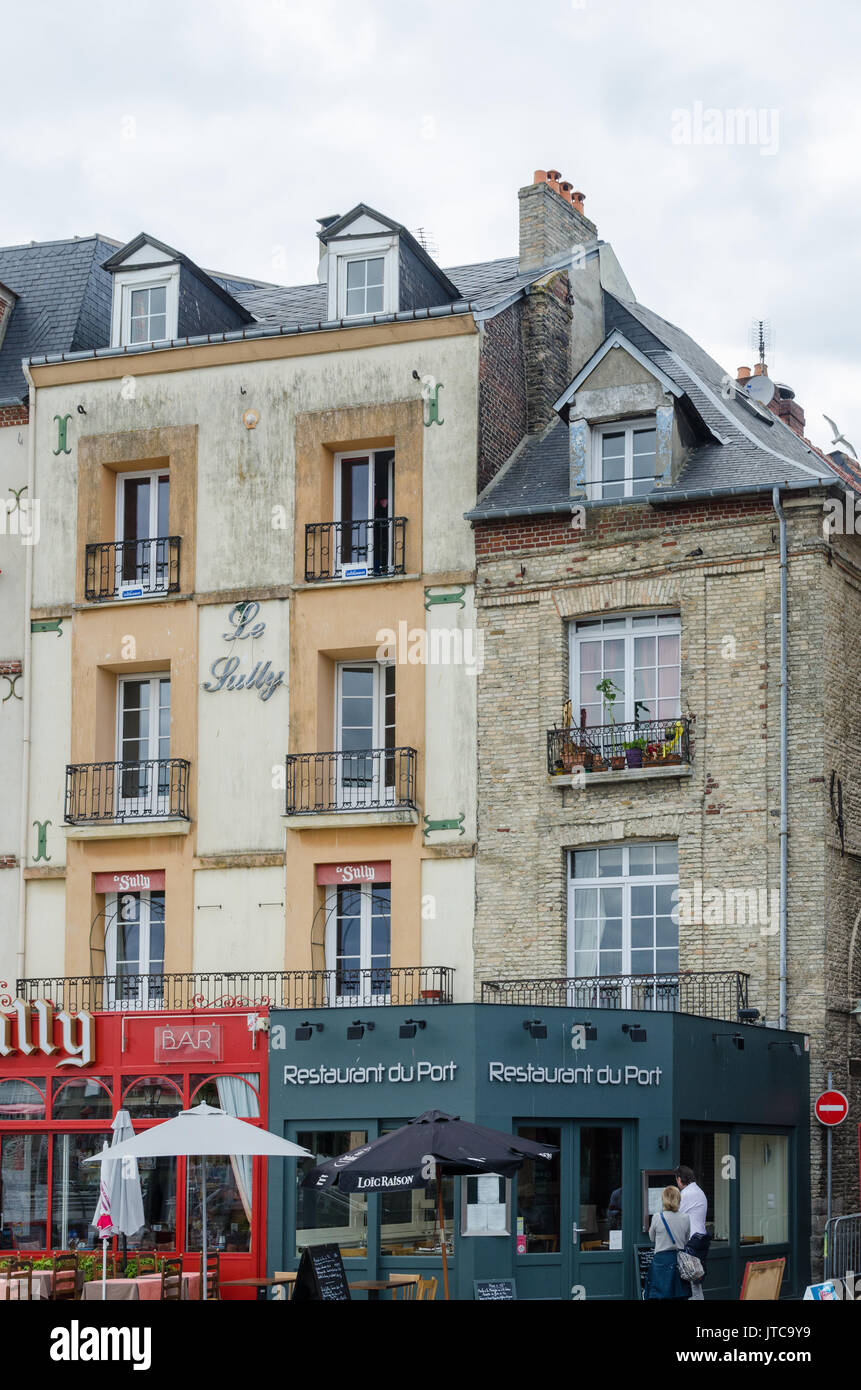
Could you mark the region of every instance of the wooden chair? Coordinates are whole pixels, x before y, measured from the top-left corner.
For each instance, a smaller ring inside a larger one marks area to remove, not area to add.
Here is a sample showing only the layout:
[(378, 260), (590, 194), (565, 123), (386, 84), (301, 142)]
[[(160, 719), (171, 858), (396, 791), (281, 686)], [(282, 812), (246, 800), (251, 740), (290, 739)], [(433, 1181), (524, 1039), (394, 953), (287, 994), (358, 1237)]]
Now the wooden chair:
[(138, 1275), (153, 1274), (158, 1273), (158, 1264), (155, 1252), (138, 1252), (131, 1257), (137, 1261)]
[(161, 1271), (161, 1290), (160, 1297), (161, 1301), (181, 1301), (183, 1289), (182, 1280), (182, 1258), (172, 1258), (162, 1260)]
[(52, 1265), (53, 1275), (51, 1297), (52, 1301), (74, 1301), (79, 1298), (78, 1281), (78, 1255), (71, 1253), (53, 1256)]
[(414, 1300), (417, 1295), (417, 1287), (420, 1281), (420, 1276), (416, 1275), (410, 1277), (410, 1282), (397, 1285), (393, 1288), (392, 1294), (392, 1298), (396, 1300), (399, 1296), (402, 1300)]
[(437, 1286), (438, 1282), (436, 1277), (421, 1277), (418, 1282), (415, 1296), (417, 1300), (431, 1301), (436, 1299)]
[(290, 1281), (275, 1287), (274, 1298), (282, 1298), (288, 1301), (292, 1299), (295, 1286), (296, 1271), (274, 1271), (274, 1278)]
[[(5, 1295), (6, 1301), (26, 1299), (32, 1301), (32, 1266), (29, 1262), (21, 1261), (12, 1261), (6, 1277)], [(13, 1296), (13, 1286), (16, 1290)], [(23, 1294), (22, 1287), (26, 1290)]]
[(205, 1271), (202, 1257), (201, 1264), (199, 1294), (200, 1300), (216, 1300), (220, 1298), (219, 1279), (219, 1253), (207, 1253)]

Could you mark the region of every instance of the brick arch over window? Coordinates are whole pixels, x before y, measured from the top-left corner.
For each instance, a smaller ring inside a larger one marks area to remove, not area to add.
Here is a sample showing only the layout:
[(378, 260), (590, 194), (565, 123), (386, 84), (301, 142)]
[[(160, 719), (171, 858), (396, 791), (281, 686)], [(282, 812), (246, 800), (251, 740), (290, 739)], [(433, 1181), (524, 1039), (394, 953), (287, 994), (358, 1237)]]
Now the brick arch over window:
[(553, 598), (560, 617), (570, 618), (643, 608), (654, 609), (680, 606), (681, 587), (678, 579), (673, 576), (651, 579), (626, 579), (562, 589), (554, 591)]

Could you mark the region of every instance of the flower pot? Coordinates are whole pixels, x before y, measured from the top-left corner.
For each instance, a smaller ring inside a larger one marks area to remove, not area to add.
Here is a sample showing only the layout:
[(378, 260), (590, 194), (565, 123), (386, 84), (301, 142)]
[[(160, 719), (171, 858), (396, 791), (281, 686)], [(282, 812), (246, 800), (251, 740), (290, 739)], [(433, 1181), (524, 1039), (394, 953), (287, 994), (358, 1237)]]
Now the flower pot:
[(420, 992), (420, 997), (424, 1000), (430, 1002), (440, 1002), (442, 999), (442, 990), (438, 989), (422, 989)]
[(674, 765), (678, 765), (682, 763), (682, 758), (680, 754), (676, 753), (668, 753), (663, 760), (667, 765), (673, 764)]
[(643, 750), (639, 748), (626, 749), (625, 756), (628, 768), (641, 768), (643, 764)]
[(615, 755), (610, 758), (610, 769), (616, 771), (623, 770), (626, 766), (626, 759), (624, 754), (619, 755)]
[(591, 761), (591, 765), (587, 764), (586, 770), (596, 773), (606, 772), (608, 769), (607, 764), (599, 755), (594, 755)]

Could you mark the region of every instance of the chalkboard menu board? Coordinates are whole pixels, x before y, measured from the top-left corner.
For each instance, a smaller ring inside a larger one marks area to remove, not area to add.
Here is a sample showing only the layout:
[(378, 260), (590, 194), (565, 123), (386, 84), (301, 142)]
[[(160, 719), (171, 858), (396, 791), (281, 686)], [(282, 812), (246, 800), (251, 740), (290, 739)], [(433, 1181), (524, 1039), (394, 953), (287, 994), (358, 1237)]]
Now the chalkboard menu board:
[(515, 1279), (484, 1279), (474, 1281), (474, 1298), (478, 1301), (508, 1301), (517, 1299)]
[(640, 1299), (644, 1299), (654, 1251), (653, 1247), (634, 1246), (635, 1274)]
[(303, 1250), (295, 1281), (292, 1301), (350, 1301), (351, 1295), (339, 1247), (335, 1244), (310, 1246)]

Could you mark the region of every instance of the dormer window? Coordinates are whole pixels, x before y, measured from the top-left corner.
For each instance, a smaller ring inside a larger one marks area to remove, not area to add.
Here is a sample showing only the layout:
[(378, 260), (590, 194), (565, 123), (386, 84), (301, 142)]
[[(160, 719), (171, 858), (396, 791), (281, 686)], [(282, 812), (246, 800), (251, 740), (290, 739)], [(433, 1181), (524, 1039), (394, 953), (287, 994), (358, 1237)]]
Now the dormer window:
[(605, 424), (594, 428), (593, 485), (590, 494), (595, 500), (601, 499), (644, 496), (654, 490), (656, 479), (656, 430), (654, 420), (644, 420)]
[(349, 317), (379, 313), (383, 312), (384, 298), (384, 268), (385, 262), (383, 257), (345, 259), (345, 268), (346, 272), (344, 317)]
[(131, 344), (164, 340), (167, 336), (167, 323), (166, 310), (167, 286), (163, 284), (140, 288), (130, 288), (128, 292), (129, 310), (129, 331), (128, 340)]
[(142, 269), (129, 268), (115, 272), (113, 298), (113, 346), (130, 346), (170, 340), (178, 335), (179, 265), (174, 264)]

